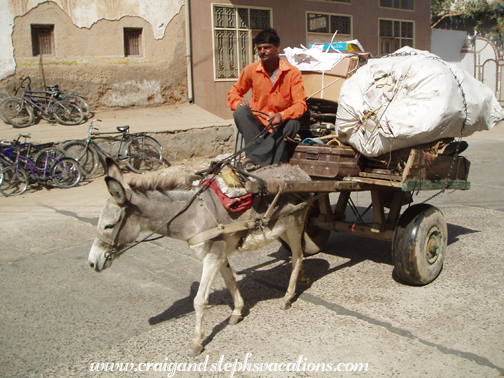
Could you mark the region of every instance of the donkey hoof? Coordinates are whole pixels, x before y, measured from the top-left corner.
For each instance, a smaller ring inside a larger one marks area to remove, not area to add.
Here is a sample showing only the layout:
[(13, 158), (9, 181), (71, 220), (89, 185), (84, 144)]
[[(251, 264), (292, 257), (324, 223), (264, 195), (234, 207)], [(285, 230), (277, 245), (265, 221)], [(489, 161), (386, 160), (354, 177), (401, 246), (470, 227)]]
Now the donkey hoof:
[(238, 324), (239, 321), (242, 320), (242, 316), (235, 315), (231, 315), (228, 324), (230, 325), (234, 325)]
[(203, 348), (201, 345), (200, 346), (194, 347), (190, 347), (189, 351), (188, 353), (189, 357), (195, 357), (199, 355), (202, 352)]
[(280, 303), (280, 309), (285, 310), (289, 309), (291, 307), (291, 303), (290, 301), (284, 302), (283, 299)]

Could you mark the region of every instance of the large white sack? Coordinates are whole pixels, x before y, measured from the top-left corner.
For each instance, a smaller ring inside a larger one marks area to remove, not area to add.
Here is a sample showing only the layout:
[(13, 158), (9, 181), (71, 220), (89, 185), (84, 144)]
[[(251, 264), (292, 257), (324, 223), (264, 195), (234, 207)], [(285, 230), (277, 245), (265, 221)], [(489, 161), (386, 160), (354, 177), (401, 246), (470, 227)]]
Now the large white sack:
[[(371, 59), (343, 84), (340, 94), (336, 122), (339, 138), (366, 156), (377, 156), (394, 150), (434, 141), (442, 138), (468, 136), (477, 131), (488, 130), (504, 118), (504, 112), (490, 89), (472, 77), (469, 73), (443, 61), (435, 55), (427, 52), (405, 47), (388, 57)], [(467, 105), (467, 119), (464, 125), (465, 113), (464, 100)]]

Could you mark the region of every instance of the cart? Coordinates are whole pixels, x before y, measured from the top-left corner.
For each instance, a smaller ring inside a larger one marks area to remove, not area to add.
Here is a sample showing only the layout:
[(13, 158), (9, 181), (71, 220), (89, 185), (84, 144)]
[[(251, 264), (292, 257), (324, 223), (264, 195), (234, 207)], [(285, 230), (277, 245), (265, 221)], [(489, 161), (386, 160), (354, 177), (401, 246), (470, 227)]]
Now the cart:
[[(464, 157), (455, 155), (431, 154), (433, 144), (399, 151), (395, 155), (397, 159), (395, 163), (400, 169), (390, 169), (390, 162), (385, 166), (372, 161), (358, 167), (354, 160), (355, 150), (348, 146), (306, 146), (302, 152), (295, 152), (289, 163), (298, 165), (310, 175), (313, 181), (293, 181), (269, 180), (264, 183), (266, 194), (301, 192), (315, 193), (319, 198), (312, 208), (307, 218), (305, 255), (315, 254), (324, 247), (332, 231), (343, 232), (392, 242), (392, 258), (396, 273), (406, 283), (416, 285), (424, 285), (433, 281), (442, 269), (448, 238), (446, 221), (441, 211), (435, 207), (426, 203), (410, 205), (412, 192), (423, 190), (437, 191), (470, 189), (468, 178), (470, 162)], [(352, 192), (370, 191), (373, 222), (365, 224), (356, 210), (356, 221), (347, 221), (344, 214), (348, 206), (355, 208), (350, 196)], [(259, 193), (259, 182), (249, 181), (246, 185), (247, 191), (251, 193)], [(339, 149), (336, 161), (332, 161), (327, 152), (319, 152), (328, 148)], [(339, 197), (333, 209), (329, 200), (329, 193), (339, 193)], [(304, 153), (304, 159), (296, 156)], [(324, 177), (333, 175), (336, 179)]]

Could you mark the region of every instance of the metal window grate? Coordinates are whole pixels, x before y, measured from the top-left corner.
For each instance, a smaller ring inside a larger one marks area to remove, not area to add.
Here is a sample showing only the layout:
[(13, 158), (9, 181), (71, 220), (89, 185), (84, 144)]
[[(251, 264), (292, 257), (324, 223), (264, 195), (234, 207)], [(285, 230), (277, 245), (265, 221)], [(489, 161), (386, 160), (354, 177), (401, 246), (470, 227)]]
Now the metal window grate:
[(141, 56), (141, 42), (142, 28), (124, 28), (124, 52), (126, 57), (131, 56)]
[(46, 55), (54, 55), (54, 25), (31, 25), (32, 45), (32, 50), (33, 56)]
[(214, 43), (215, 79), (233, 79), (238, 78), (239, 74), (244, 67), (251, 62), (251, 57), (253, 48), (252, 43), (252, 35), (254, 30), (264, 29), (271, 26), (271, 14), (270, 10), (214, 5), (213, 9), (214, 31)]
[(337, 30), (339, 34), (351, 35), (351, 17), (349, 16), (336, 15), (326, 14), (308, 13), (307, 16), (308, 28), (308, 32), (313, 33), (327, 33), (334, 34)]

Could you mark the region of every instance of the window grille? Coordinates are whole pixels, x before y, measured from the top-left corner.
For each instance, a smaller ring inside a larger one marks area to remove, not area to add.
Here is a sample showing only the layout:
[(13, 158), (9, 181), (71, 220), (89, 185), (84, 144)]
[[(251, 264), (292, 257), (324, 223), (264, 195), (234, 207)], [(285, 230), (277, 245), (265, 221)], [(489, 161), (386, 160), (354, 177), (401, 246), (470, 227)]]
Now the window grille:
[(380, 6), (383, 7), (399, 9), (410, 10), (414, 10), (414, 0), (380, 0)]
[(124, 28), (124, 53), (126, 57), (131, 56), (141, 56), (141, 42), (142, 28)]
[(334, 34), (337, 30), (339, 35), (341, 34), (346, 35), (351, 35), (351, 17), (349, 16), (327, 14), (309, 13), (307, 15), (308, 28), (308, 32), (315, 33), (327, 33)]
[(54, 55), (54, 25), (31, 25), (31, 29), (32, 47), (33, 56), (46, 55)]
[(254, 35), (261, 30), (271, 27), (271, 11), (266, 9), (242, 8), (214, 5), (213, 9), (214, 31), (213, 37), (214, 41), (215, 76), (216, 80), (229, 79), (234, 79), (238, 78), (242, 69), (248, 64), (252, 62), (253, 52), (252, 40)]
[(414, 47), (414, 27), (413, 22), (390, 20), (385, 20), (381, 19), (379, 22), (380, 28), (380, 54), (389, 54), (405, 46), (409, 46)]

